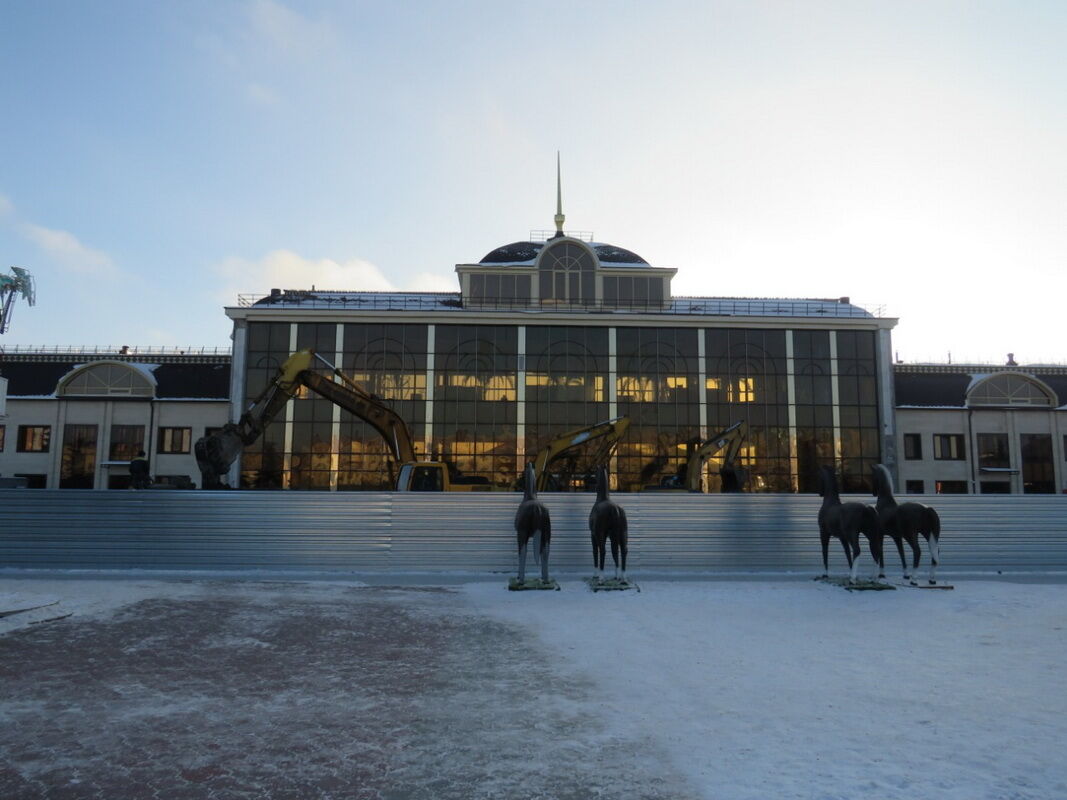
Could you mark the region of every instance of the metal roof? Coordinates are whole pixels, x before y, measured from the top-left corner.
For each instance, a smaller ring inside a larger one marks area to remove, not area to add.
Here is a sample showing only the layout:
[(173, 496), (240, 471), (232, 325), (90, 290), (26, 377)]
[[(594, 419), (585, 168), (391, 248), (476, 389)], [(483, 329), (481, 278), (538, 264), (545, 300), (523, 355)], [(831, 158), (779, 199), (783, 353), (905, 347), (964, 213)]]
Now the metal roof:
[(882, 307), (870, 310), (840, 299), (675, 297), (666, 308), (651, 302), (646, 308), (634, 305), (623, 307), (602, 305), (568, 308), (555, 305), (539, 307), (524, 302), (463, 305), (460, 293), (410, 292), (366, 292), (281, 290), (268, 295), (240, 295), (238, 299), (240, 307), (300, 308), (305, 309), (413, 311), (420, 312), (481, 311), (512, 311), (526, 313), (591, 311), (618, 314), (635, 314), (760, 317), (873, 318), (882, 316)]

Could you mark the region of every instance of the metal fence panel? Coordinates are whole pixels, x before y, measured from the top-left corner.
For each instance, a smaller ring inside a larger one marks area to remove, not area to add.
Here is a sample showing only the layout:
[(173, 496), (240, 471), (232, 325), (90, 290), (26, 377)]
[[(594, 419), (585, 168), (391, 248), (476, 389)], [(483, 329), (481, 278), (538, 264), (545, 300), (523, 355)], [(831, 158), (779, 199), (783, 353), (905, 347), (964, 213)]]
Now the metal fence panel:
[[(381, 571), (512, 571), (517, 563), (512, 519), (521, 496), (511, 493), (398, 494), (372, 493), (28, 490), (0, 489), (0, 568), (65, 569)], [(821, 564), (816, 518), (821, 500), (810, 495), (616, 494), (630, 521), (630, 570), (735, 573), (756, 572), (814, 572)], [(946, 496), (915, 498), (936, 507), (942, 519), (942, 568), (944, 572), (1067, 572), (1067, 496)], [(552, 568), (579, 572), (591, 569), (592, 560), (587, 521), (594, 496), (587, 494), (543, 494), (553, 520)], [(844, 555), (836, 541), (831, 548), (831, 569), (844, 571)], [(887, 566), (898, 575), (900, 560), (888, 539)], [(865, 502), (874, 498), (845, 497)]]

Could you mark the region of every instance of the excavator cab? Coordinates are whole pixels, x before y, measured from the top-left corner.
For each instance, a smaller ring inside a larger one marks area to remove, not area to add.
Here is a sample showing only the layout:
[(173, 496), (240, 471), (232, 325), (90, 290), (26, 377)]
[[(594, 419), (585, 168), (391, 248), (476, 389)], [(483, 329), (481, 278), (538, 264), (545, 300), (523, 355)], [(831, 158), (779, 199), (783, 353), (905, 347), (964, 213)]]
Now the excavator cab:
[(397, 491), (426, 492), (437, 492), (444, 491), (444, 485), (447, 474), (443, 464), (429, 463), (422, 464), (410, 463), (402, 466), (398, 478)]

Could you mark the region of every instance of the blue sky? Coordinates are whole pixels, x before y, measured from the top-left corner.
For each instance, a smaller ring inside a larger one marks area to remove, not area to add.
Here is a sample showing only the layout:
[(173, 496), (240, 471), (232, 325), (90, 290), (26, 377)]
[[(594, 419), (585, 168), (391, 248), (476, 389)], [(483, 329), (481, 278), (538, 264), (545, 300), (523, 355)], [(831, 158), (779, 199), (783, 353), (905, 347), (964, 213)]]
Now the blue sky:
[(536, 3), (199, 2), (6, 0), (0, 7), (0, 268), (23, 265), (38, 280), (38, 306), (19, 304), (1, 344), (228, 345), (229, 323), (221, 309), (240, 293), (282, 288), (455, 289), (454, 266), (553, 224), (556, 150), (562, 150), (566, 225), (638, 252), (654, 265), (676, 267), (675, 294), (852, 298), (901, 318), (893, 342), (903, 360), (1002, 360), (1011, 350), (1021, 362), (1067, 361), (1061, 318), (1067, 284), (1067, 58), (1067, 4), (1030, 2), (778, 2)]

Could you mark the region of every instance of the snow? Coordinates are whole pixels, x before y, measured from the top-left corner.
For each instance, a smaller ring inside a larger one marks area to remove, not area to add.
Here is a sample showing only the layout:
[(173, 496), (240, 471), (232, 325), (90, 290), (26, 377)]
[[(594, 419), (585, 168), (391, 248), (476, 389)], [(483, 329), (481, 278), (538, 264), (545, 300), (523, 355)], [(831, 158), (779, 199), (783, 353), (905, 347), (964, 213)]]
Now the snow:
[[(628, 769), (643, 786), (676, 774), (685, 784), (670, 796), (733, 800), (806, 798), (983, 800), (1067, 797), (1067, 769), (1061, 755), (1067, 725), (1067, 584), (958, 580), (954, 591), (853, 592), (809, 581), (640, 581), (642, 592), (590, 592), (580, 581), (563, 578), (561, 592), (507, 592), (504, 574), (470, 581), (443, 595), (423, 595), (419, 615), (494, 625), (527, 645), (498, 653), (487, 644), (461, 665), (465, 675), (487, 659), (504, 658), (512, 669), (535, 675), (551, 665), (542, 682), (522, 686), (509, 677), (467, 685), (466, 706), (448, 707), (449, 729), (470, 737), (486, 726), (487, 707), (522, 711), (522, 696), (537, 694), (559, 729), (543, 720), (535, 725), (544, 742), (527, 753), (533, 772), (557, 775), (579, 767), (551, 760), (570, 757), (586, 768), (604, 742), (642, 743)], [(267, 609), (303, 597), (344, 599), (375, 589), (352, 581), (269, 584), (264, 582), (38, 577), (0, 580), (0, 610), (13, 599), (56, 598), (75, 615), (61, 624), (105, 624), (117, 612), (152, 598), (188, 602), (221, 586)], [(506, 775), (493, 765), (493, 753), (475, 753), (461, 735), (441, 729), (435, 736), (457, 739), (441, 752), (471, 761), (436, 765), (474, 782), (482, 770), (498, 791), (506, 792)], [(267, 639), (238, 628), (220, 633), (212, 646), (272, 655)], [(414, 614), (413, 598), (400, 589), (375, 595), (374, 602), (400, 604)], [(17, 627), (16, 616), (0, 618), (0, 635)], [(614, 797), (619, 776), (602, 776)], [(415, 781), (420, 765), (411, 761), (404, 774)], [(392, 726), (404, 737), (405, 719), (395, 718)]]
[(601, 696), (592, 711), (606, 716), (616, 730), (648, 730), (704, 798), (754, 798), (1016, 798), (1067, 796), (1067, 773), (1061, 749), (1067, 733), (1067, 586), (966, 582), (950, 593), (904, 588), (894, 592), (851, 593), (833, 586), (794, 582), (772, 583), (647, 583), (640, 593), (592, 593), (570, 584), (560, 592), (501, 595), (496, 585), (468, 585), (467, 592), (476, 607), (502, 621), (525, 626), (579, 675), (598, 676)]

